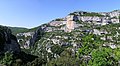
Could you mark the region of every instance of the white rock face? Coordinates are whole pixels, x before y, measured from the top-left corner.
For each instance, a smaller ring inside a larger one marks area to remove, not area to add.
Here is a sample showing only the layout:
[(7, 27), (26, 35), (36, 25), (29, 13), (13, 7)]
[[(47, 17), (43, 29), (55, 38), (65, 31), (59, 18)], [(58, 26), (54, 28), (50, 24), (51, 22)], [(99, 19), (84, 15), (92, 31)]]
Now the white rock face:
[(108, 34), (108, 32), (104, 30), (101, 30), (93, 29), (93, 34), (98, 35), (104, 34)]
[(99, 30), (95, 29), (93, 29), (93, 34), (97, 35), (101, 35)]
[(79, 18), (84, 22), (88, 21), (92, 21), (101, 22), (102, 20), (102, 18), (100, 17), (92, 17), (88, 16), (84, 16)]
[(107, 46), (113, 49), (117, 48), (116, 44), (110, 43), (106, 43), (108, 44), (103, 44), (103, 46)]
[(54, 44), (59, 44), (61, 42), (59, 40), (55, 39), (50, 39), (52, 40)]
[(102, 40), (106, 40), (106, 38), (104, 37), (99, 38)]
[(112, 23), (119, 23), (119, 19), (111, 19)]
[(120, 14), (120, 10), (116, 10), (118, 11), (106, 12), (100, 12), (99, 14), (106, 16), (106, 15), (112, 17), (117, 17), (118, 18)]
[(102, 24), (105, 25), (109, 22), (115, 23), (119, 23), (119, 19), (114, 19), (116, 18), (110, 19), (107, 17), (92, 17), (88, 16), (84, 16), (79, 18), (84, 22), (96, 22), (97, 24), (97, 22)]
[(118, 18), (120, 14), (119, 12), (110, 12), (109, 16), (110, 14), (110, 17), (117, 17)]
[(25, 33), (20, 33), (15, 36), (25, 36), (26, 37), (31, 36), (35, 33), (33, 32), (29, 32)]
[(108, 45), (113, 49), (118, 48), (115, 46), (117, 45), (111, 44), (113, 45)]
[(52, 52), (50, 47), (47, 51), (50, 53)]
[(73, 30), (74, 30), (74, 23), (73, 18), (74, 20), (74, 15), (71, 15), (67, 16), (67, 22), (66, 23), (67, 31), (70, 32)]
[(60, 26), (66, 24), (66, 21), (52, 21), (48, 24), (50, 24), (50, 26)]

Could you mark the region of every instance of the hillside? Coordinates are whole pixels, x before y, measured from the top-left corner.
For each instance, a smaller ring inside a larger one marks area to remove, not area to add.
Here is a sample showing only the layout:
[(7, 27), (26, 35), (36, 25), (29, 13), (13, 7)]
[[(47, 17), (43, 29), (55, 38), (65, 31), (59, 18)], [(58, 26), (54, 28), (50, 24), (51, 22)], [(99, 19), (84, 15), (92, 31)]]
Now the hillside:
[(32, 61), (36, 58), (38, 57), (36, 56), (31, 55), (29, 54), (24, 53), (26, 52), (21, 51), (20, 46), (17, 41), (17, 38), (14, 36), (9, 28), (4, 26), (0, 26), (0, 66), (18, 66), (22, 65), (22, 66), (26, 64), (26, 66), (30, 66), (28, 65), (27, 64), (27, 63)]
[(16, 35), (18, 33), (24, 32), (29, 30), (27, 28), (15, 27), (9, 27), (14, 35)]
[[(119, 36), (120, 38), (119, 32), (120, 34), (120, 28), (119, 30), (120, 23), (118, 24), (110, 24), (102, 26), (93, 26), (92, 24), (84, 23), (83, 22), (84, 26), (77, 28), (70, 32), (66, 32), (58, 30), (57, 30), (50, 32), (45, 32), (37, 31), (40, 33), (37, 33), (38, 36), (35, 35), (35, 37), (37, 37), (35, 41), (36, 41), (31, 49), (31, 54), (35, 55), (40, 57), (43, 56), (42, 58), (47, 59), (48, 61), (48, 63), (46, 64), (53, 66), (56, 64), (59, 66), (60, 64), (59, 63), (65, 63), (65, 65), (69, 62), (70, 63), (66, 66), (70, 65), (71, 66), (77, 65), (75, 64), (77, 63), (84, 66), (89, 65), (99, 65), (97, 66), (105, 65), (105, 66), (109, 65), (113, 66), (118, 64), (119, 63), (115, 61), (118, 61), (119, 57), (120, 40)], [(71, 60), (77, 60), (73, 62)], [(31, 40), (35, 39), (34, 37), (33, 39)], [(68, 55), (65, 54), (69, 53), (68, 54)], [(51, 61), (49, 61), (49, 60), (53, 60)], [(99, 64), (96, 63), (100, 62), (99, 63)], [(47, 57), (48, 56), (50, 57)], [(100, 59), (102, 60), (99, 60)], [(104, 62), (106, 63), (103, 63)]]
[[(30, 55), (37, 57), (30, 60), (32, 60), (32, 61), (24, 63), (25, 65), (32, 66), (119, 66), (120, 64), (120, 22), (119, 18), (120, 12), (119, 10), (114, 10), (116, 11), (106, 12), (90, 12), (82, 11), (74, 12), (69, 14), (65, 17), (56, 19), (49, 22), (50, 23), (43, 24), (37, 27), (31, 29), (27, 29), (23, 28), (19, 30), (21, 31), (19, 32), (15, 30), (17, 39), (18, 43), (19, 42), (21, 50), (26, 53)], [(27, 61), (29, 59), (28, 57)]]
[[(78, 66), (80, 65), (85, 66), (89, 65), (90, 66), (114, 66), (119, 65), (119, 58), (120, 38), (120, 28), (119, 17), (120, 11), (118, 10), (110, 12), (103, 12), (98, 13), (94, 12), (86, 12), (82, 11), (70, 13), (70, 14), (63, 18), (53, 20), (46, 24), (41, 25), (35, 32), (28, 35), (28, 33), (27, 33), (22, 36), (27, 36), (24, 38), (28, 40), (24, 41), (24, 39), (23, 39), (22, 48), (24, 48), (27, 53), (37, 56), (45, 60), (46, 60), (46, 65), (53, 66), (57, 65), (58, 66), (73, 66), (77, 65)], [(20, 36), (18, 36), (21, 40)], [(24, 43), (26, 44), (24, 45), (23, 45)], [(76, 61), (71, 61), (74, 60)], [(63, 64), (60, 64), (61, 63)]]
[(13, 27), (7, 26), (10, 30), (11, 28), (12, 33), (15, 35), (19, 33), (29, 32), (33, 32), (40, 27), (38, 26), (39, 27), (29, 28), (31, 29), (20, 27)]

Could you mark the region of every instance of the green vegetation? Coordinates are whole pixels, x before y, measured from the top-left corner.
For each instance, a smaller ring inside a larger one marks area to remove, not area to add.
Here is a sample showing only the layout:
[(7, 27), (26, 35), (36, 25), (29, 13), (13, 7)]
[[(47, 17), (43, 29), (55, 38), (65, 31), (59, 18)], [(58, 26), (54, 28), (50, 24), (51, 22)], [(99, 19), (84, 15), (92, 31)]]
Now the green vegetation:
[(74, 15), (75, 16), (77, 14), (73, 13), (68, 14), (70, 15)]
[(65, 21), (63, 19), (57, 18), (59, 19), (55, 19), (55, 21)]
[(103, 17), (105, 16), (97, 13), (91, 12), (93, 13), (86, 13), (80, 16), (93, 16), (91, 17), (95, 16), (99, 17)]
[(114, 57), (112, 55), (112, 49), (108, 48), (105, 48), (101, 47), (101, 48), (94, 50), (91, 52), (92, 59), (89, 61), (89, 64), (92, 66), (115, 66), (116, 64)]
[(18, 34), (16, 33), (21, 33), (29, 30), (27, 28), (15, 27), (9, 27), (14, 35)]
[(6, 52), (4, 56), (0, 58), (0, 64), (4, 64), (5, 65), (10, 66), (13, 61), (13, 54), (9, 52)]

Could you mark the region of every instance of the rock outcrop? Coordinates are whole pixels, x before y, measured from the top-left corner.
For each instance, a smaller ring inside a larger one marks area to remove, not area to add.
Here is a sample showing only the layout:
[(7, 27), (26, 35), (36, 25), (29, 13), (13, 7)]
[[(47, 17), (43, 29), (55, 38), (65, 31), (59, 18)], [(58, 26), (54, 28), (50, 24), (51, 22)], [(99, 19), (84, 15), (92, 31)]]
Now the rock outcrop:
[(14, 52), (15, 53), (20, 52), (20, 47), (17, 41), (17, 38), (13, 35), (12, 34), (11, 30), (9, 28), (2, 26), (0, 26), (0, 54), (3, 53), (8, 52), (6, 51)]
[(41, 38), (44, 34), (44, 29), (45, 31), (46, 26), (40, 26), (35, 32), (33, 36), (30, 40), (30, 46), (29, 44), (30, 48), (32, 46), (34, 46), (35, 42)]
[[(35, 43), (40, 39), (41, 39), (42, 36), (43, 38), (44, 33), (56, 32), (60, 31), (58, 32), (64, 32), (62, 33), (67, 32), (77, 31), (75, 30), (86, 32), (90, 32), (92, 28), (86, 29), (85, 28), (81, 29), (83, 26), (84, 28), (84, 25), (88, 26), (89, 25), (85, 25), (88, 23), (95, 26), (101, 26), (114, 23), (120, 23), (119, 20), (120, 22), (119, 18), (120, 20), (119, 16), (120, 14), (120, 10), (116, 10), (118, 11), (106, 12), (92, 12), (80, 11), (71, 13), (68, 15), (66, 17), (53, 20), (50, 22), (46, 24), (44, 24), (40, 26), (39, 27), (35, 32), (33, 30), (32, 34), (29, 35), (30, 34), (27, 34), (32, 32), (25, 33), (21, 33), (17, 34), (18, 37), (25, 36), (26, 39), (25, 40), (21, 38), (20, 41), (23, 41), (21, 45), (23, 44), (23, 45), (28, 47), (28, 48), (32, 46), (34, 46)], [(93, 32), (96, 34), (100, 35), (100, 31), (94, 30)], [(28, 40), (27, 35), (29, 38)]]

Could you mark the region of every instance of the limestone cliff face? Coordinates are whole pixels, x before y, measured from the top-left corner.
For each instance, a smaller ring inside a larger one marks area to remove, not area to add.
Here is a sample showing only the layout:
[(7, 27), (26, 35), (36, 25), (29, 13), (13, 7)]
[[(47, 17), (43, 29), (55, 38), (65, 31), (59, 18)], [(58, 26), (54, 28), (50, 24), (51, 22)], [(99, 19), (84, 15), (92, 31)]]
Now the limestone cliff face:
[(80, 28), (84, 26), (84, 24), (83, 26), (80, 22), (88, 23), (92, 23), (92, 24), (94, 23), (96, 25), (104, 25), (112, 23), (119, 23), (119, 21), (118, 17), (120, 14), (120, 12), (107, 12), (103, 13), (91, 12), (87, 12), (81, 11), (79, 12), (75, 12), (71, 14), (70, 14), (62, 19), (57, 20), (53, 20), (45, 25), (41, 25), (34, 33), (34, 35), (33, 35), (28, 43), (29, 47), (34, 45), (36, 42), (37, 41), (41, 38), (42, 38), (45, 32), (51, 32), (55, 31), (58, 32), (56, 31), (68, 32), (72, 32), (74, 30), (82, 30), (78, 28)]
[(6, 27), (0, 26), (0, 54), (5, 52), (8, 51), (13, 52), (17, 53), (15, 52), (20, 52), (20, 47), (15, 36), (13, 34), (12, 36), (11, 30)]
[(41, 38), (44, 34), (44, 29), (45, 31), (46, 26), (40, 26), (35, 32), (33, 36), (34, 37), (31, 37), (29, 46), (32, 47), (30, 46), (34, 46), (35, 42)]
[(71, 15), (67, 16), (67, 22), (66, 23), (67, 31), (70, 32), (74, 29), (74, 23), (73, 19), (74, 15)]

